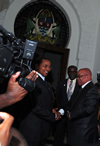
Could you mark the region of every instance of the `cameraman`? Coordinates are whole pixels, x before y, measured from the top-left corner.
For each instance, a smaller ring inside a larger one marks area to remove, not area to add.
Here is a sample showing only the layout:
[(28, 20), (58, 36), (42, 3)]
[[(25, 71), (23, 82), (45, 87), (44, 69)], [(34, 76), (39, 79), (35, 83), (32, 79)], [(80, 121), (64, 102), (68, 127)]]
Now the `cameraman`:
[[(3, 107), (9, 106), (23, 99), (28, 92), (22, 87), (18, 84), (18, 80), (17, 82), (16, 80), (20, 74), (20, 72), (16, 72), (18, 73), (13, 74), (10, 79), (8, 83), (8, 85), (6, 93), (2, 94), (0, 94), (0, 109), (5, 108)], [(25, 77), (27, 78), (33, 81), (34, 82), (37, 78), (38, 76), (38, 72), (37, 72), (33, 70), (30, 74)]]
[[(20, 86), (16, 80), (20, 74), (20, 72), (16, 72), (18, 73), (12, 75), (8, 83), (8, 85), (6, 93), (0, 95), (0, 109), (13, 104), (23, 99), (28, 92), (23, 88)], [(11, 133), (11, 127), (13, 123), (14, 119), (15, 118), (11, 115), (5, 112), (0, 112), (0, 123), (1, 121), (0, 126), (0, 146), (2, 145), (3, 146), (8, 146), (11, 140), (13, 133), (12, 131)], [(37, 72), (33, 70), (30, 74), (25, 77), (33, 81), (34, 82), (38, 77), (38, 72)], [(21, 143), (22, 141), (25, 143), (24, 139), (23, 141), (22, 139), (19, 133), (17, 131), (17, 138), (21, 139)], [(16, 138), (16, 135), (15, 136)]]

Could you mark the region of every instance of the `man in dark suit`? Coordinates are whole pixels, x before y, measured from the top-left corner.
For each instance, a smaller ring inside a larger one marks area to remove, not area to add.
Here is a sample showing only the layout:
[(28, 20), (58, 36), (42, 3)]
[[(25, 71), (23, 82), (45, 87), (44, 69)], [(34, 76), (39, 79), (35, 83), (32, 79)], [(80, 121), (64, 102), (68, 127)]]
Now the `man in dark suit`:
[[(54, 142), (53, 146), (63, 146), (63, 143), (67, 127), (67, 124), (68, 120), (65, 114), (64, 113), (64, 109), (66, 106), (68, 111), (69, 111), (72, 103), (77, 94), (78, 94), (79, 88), (78, 84), (76, 80), (77, 72), (77, 67), (73, 65), (72, 65), (68, 67), (68, 79), (63, 80), (59, 83), (58, 88), (58, 98), (59, 106), (58, 104), (60, 114), (62, 115), (62, 118), (54, 124), (56, 124), (56, 127), (54, 137)], [(69, 92), (70, 82), (72, 81), (73, 82), (72, 85), (72, 89), (70, 94)]]
[(92, 74), (90, 70), (91, 69), (85, 68), (78, 70), (77, 77), (78, 83), (81, 87), (82, 89), (79, 94), (75, 99), (71, 106), (69, 113), (67, 113), (67, 116), (69, 120), (68, 130), (67, 137), (67, 142), (68, 146), (86, 146), (87, 144), (91, 144), (96, 142), (98, 139), (98, 134), (97, 119), (98, 105), (99, 101), (99, 97), (98, 92), (96, 87), (92, 82)]
[(36, 85), (34, 90), (32, 93), (31, 103), (32, 107), (30, 111), (27, 116), (23, 119), (20, 125), (20, 129), (22, 133), (26, 139), (28, 143), (28, 146), (44, 146), (45, 144), (45, 139), (49, 137), (51, 132), (52, 124), (56, 119), (57, 121), (56, 115), (57, 117), (57, 112), (53, 113), (54, 97), (53, 91), (52, 90), (50, 86), (46, 81), (45, 83), (45, 77), (47, 76), (51, 69), (51, 65), (50, 60), (44, 57), (40, 57), (36, 60), (35, 67), (35, 68), (38, 72), (39, 77), (38, 78), (35, 83), (36, 83)]

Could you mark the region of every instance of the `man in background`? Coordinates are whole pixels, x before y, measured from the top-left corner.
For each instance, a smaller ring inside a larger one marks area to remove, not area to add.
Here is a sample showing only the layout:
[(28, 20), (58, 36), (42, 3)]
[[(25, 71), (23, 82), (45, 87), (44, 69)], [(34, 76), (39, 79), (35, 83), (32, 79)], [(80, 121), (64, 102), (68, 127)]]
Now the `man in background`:
[(54, 145), (52, 146), (63, 146), (63, 143), (65, 135), (67, 128), (67, 124), (68, 120), (66, 116), (65, 112), (64, 110), (66, 106), (68, 111), (69, 111), (72, 103), (78, 93), (79, 89), (79, 87), (76, 79), (77, 73), (77, 67), (73, 65), (72, 65), (68, 67), (68, 78), (66, 79), (61, 81), (58, 86), (58, 98), (59, 106), (58, 104), (59, 109), (59, 113), (63, 116), (62, 117), (58, 122), (57, 120), (56, 127), (54, 137)]

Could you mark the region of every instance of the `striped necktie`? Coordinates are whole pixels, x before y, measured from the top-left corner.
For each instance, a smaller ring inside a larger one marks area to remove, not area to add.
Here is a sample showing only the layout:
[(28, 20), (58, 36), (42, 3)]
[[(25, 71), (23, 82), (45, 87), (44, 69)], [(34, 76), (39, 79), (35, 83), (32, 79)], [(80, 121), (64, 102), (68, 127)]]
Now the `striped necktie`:
[(74, 81), (71, 80), (69, 85), (68, 94), (68, 102), (71, 98), (72, 92), (72, 86), (73, 88), (72, 83)]

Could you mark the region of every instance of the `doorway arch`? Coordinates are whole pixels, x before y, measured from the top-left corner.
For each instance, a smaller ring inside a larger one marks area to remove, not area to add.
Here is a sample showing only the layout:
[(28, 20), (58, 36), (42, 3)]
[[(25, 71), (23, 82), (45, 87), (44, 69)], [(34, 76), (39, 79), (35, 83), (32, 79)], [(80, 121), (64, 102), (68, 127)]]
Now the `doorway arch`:
[[(78, 61), (79, 63), (78, 54), (79, 44), (80, 42), (81, 28), (80, 20), (76, 10), (72, 3), (70, 1), (60, 0), (49, 0), (51, 1), (59, 7), (64, 13), (67, 18), (67, 14), (70, 20), (71, 26), (71, 33), (70, 40), (68, 46), (65, 47), (70, 49), (69, 59), (68, 62), (68, 66), (72, 64), (77, 66), (78, 68)], [(14, 33), (14, 25), (15, 19), (18, 13), (23, 7), (29, 3), (29, 1), (27, 0), (14, 0), (9, 7), (8, 12), (7, 10), (6, 16), (4, 22), (4, 27), (10, 32)], [(67, 74), (66, 72), (66, 76), (67, 78)], [(35, 1), (37, 0), (32, 0)]]

